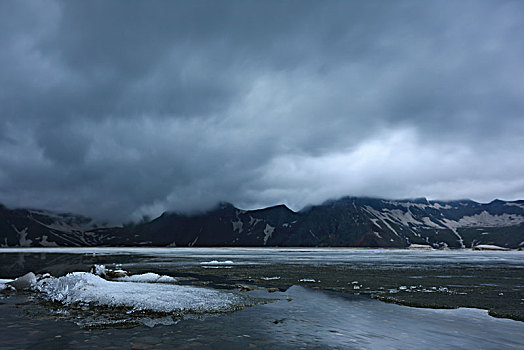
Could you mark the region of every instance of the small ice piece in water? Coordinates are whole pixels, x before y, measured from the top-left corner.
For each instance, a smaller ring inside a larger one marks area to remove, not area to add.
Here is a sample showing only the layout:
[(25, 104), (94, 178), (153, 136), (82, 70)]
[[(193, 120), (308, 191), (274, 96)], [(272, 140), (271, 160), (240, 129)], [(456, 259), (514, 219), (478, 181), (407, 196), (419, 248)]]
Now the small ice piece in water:
[(173, 320), (173, 318), (169, 316), (164, 317), (151, 319), (153, 318), (145, 318), (141, 319), (141, 322), (146, 326), (152, 328), (156, 326), (157, 325), (162, 325), (167, 326), (176, 324), (181, 320)]
[(39, 280), (51, 277), (52, 276), (48, 273), (45, 273), (42, 275), (37, 276), (37, 280)]
[(351, 283), (353, 284), (357, 284), (360, 282), (356, 281), (352, 281)]
[(299, 282), (316, 282), (316, 280), (314, 279), (306, 278), (302, 278), (304, 279), (300, 279)]
[(278, 276), (274, 276), (276, 277), (263, 277), (260, 279), (265, 280), (278, 280), (281, 278)]
[(124, 270), (120, 269), (113, 270), (108, 268), (104, 265), (93, 265), (91, 268), (90, 272), (93, 274), (100, 276), (104, 278), (117, 278), (124, 277), (128, 275), (128, 272)]
[(354, 285), (353, 288), (355, 290), (359, 290), (360, 288), (360, 286), (358, 285)]
[(176, 283), (179, 281), (175, 278), (170, 276), (162, 275), (157, 275), (159, 274), (149, 272), (149, 273), (140, 274), (134, 275), (129, 276), (119, 277), (115, 279), (116, 281), (129, 282), (133, 282), (154, 283)]
[(0, 291), (1, 291), (12, 288), (12, 287), (9, 283), (13, 282), (13, 280), (11, 279), (0, 279)]
[(231, 269), (232, 267), (233, 266), (225, 265), (205, 265), (201, 267), (205, 269)]
[(407, 286), (401, 286), (397, 289), (402, 290), (407, 290), (408, 289)]
[(199, 263), (202, 265), (230, 265), (234, 264), (234, 262), (229, 260), (223, 261), (211, 260), (213, 261), (203, 262)]
[(36, 284), (36, 277), (34, 273), (30, 272), (20, 277), (9, 283), (11, 285), (18, 290), (28, 289), (32, 287), (32, 286)]
[(164, 275), (163, 275), (155, 282), (158, 283), (178, 283), (179, 281), (175, 278), (170, 276)]
[(94, 275), (102, 276), (102, 277), (106, 275), (107, 270), (105, 266), (106, 265), (100, 265), (94, 264), (91, 269), (91, 273), (96, 274)]

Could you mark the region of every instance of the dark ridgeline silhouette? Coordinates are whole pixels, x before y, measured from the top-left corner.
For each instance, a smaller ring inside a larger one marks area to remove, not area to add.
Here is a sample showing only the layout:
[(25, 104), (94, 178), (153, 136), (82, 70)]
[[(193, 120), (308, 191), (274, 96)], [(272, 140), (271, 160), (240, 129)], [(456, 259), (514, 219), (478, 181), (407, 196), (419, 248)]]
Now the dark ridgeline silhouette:
[(489, 244), (509, 248), (518, 248), (524, 245), (524, 201), (507, 202), (496, 200), (484, 205), (470, 200), (448, 201), (429, 201), (425, 199), (403, 200), (391, 200), (355, 197), (345, 197), (295, 212), (283, 205), (256, 210), (241, 210), (228, 203), (221, 203), (213, 209), (203, 213), (191, 215), (167, 212), (153, 220), (116, 227), (96, 226), (91, 219), (71, 214), (60, 214), (40, 210), (0, 208), (0, 245), (4, 247), (27, 246), (192, 246), (241, 246), (246, 247), (272, 246), (333, 247), (338, 246), (361, 247), (406, 247), (412, 244), (430, 245), (435, 248), (458, 248)]

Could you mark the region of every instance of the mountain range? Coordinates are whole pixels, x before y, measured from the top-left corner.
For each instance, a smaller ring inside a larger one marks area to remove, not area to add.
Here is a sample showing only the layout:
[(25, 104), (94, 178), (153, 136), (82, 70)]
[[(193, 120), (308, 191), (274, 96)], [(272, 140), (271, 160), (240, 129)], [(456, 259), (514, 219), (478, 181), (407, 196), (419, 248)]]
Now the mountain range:
[(0, 247), (117, 246), (159, 246), (182, 247), (213, 246), (264, 247), (407, 247), (413, 244), (429, 245), (435, 248), (469, 248), (481, 245), (495, 245), (507, 248), (524, 248), (524, 201), (508, 201), (496, 200), (484, 204), (469, 200), (445, 201), (430, 201), (424, 198), (409, 200), (393, 200), (358, 197), (344, 197), (294, 212), (284, 205), (280, 205), (257, 210), (241, 210), (228, 203), (221, 203), (213, 209), (203, 213), (190, 215), (173, 212), (167, 212), (152, 220), (119, 226), (96, 225), (92, 219), (73, 214), (29, 209), (10, 209), (0, 204)]

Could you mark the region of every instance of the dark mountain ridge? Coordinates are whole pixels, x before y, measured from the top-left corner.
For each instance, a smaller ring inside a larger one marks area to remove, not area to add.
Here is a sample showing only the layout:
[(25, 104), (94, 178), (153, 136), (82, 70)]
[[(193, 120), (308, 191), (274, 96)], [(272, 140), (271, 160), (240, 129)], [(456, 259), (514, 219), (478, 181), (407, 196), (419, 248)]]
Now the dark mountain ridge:
[(412, 244), (423, 244), (438, 248), (466, 248), (489, 244), (509, 248), (524, 247), (524, 201), (509, 201), (495, 200), (489, 203), (480, 203), (469, 200), (431, 201), (424, 198), (395, 200), (361, 197), (344, 197), (305, 208), (296, 213), (284, 205), (254, 210), (241, 210), (229, 203), (221, 203), (211, 210), (197, 214), (165, 213), (152, 220), (121, 227), (97, 227), (90, 218), (69, 214), (63, 214), (31, 209), (9, 209), (0, 205), (0, 245), (4, 247), (27, 246), (198, 246), (232, 246), (333, 247), (406, 247)]

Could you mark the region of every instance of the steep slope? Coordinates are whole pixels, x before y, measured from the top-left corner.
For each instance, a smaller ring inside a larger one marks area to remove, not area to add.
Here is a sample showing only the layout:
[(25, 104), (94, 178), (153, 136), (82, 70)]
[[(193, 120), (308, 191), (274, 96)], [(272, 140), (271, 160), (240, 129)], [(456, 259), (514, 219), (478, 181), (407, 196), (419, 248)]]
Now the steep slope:
[(93, 226), (91, 220), (80, 216), (23, 209), (10, 210), (0, 206), (0, 245), (5, 246), (224, 246), (342, 246), (367, 247), (406, 247), (412, 244), (424, 244), (436, 247), (464, 248), (484, 244), (488, 244), (511, 248), (524, 247), (524, 201), (507, 202), (498, 200), (485, 204), (468, 200), (452, 201), (429, 201), (424, 198), (411, 200), (393, 200), (353, 197), (346, 197), (294, 212), (283, 205), (248, 211), (238, 209), (228, 203), (222, 203), (208, 212), (192, 215), (176, 213), (165, 213), (152, 221), (123, 227), (101, 228)]
[(316, 227), (320, 244), (325, 245), (374, 246), (380, 247), (395, 246), (406, 246), (410, 244), (427, 244), (438, 247), (462, 248), (480, 244), (492, 244), (516, 248), (524, 241), (524, 205), (522, 201), (512, 202), (494, 201), (485, 205), (468, 200), (447, 202), (439, 201), (428, 201), (424, 199), (394, 201), (379, 199), (346, 197), (336, 201), (329, 202), (309, 210), (306, 227), (314, 232)]
[(0, 205), (0, 247), (11, 247), (15, 246), (24, 247), (30, 247), (83, 246), (89, 246), (110, 245), (120, 240), (118, 236), (122, 233), (120, 228), (116, 227), (110, 228), (96, 226), (91, 219), (84, 217), (67, 213), (55, 213), (41, 210), (21, 209), (14, 209), (12, 210)]
[(137, 237), (150, 238), (153, 245), (199, 246), (344, 246), (367, 247), (405, 247), (411, 244), (424, 244), (436, 247), (464, 248), (484, 244), (491, 244), (514, 248), (524, 245), (524, 201), (506, 202), (497, 200), (487, 204), (483, 204), (467, 200), (446, 202), (421, 199), (396, 201), (370, 198), (347, 197), (308, 208), (296, 213), (284, 206), (277, 206), (259, 210), (247, 211), (237, 209), (230, 204), (222, 204), (216, 209), (206, 213), (193, 216), (167, 213), (149, 223), (136, 227), (134, 233)]
[(228, 203), (221, 203), (217, 208), (208, 212), (191, 216), (174, 213), (166, 213), (151, 222), (136, 226), (131, 233), (136, 237), (148, 238), (153, 245), (187, 246), (257, 246), (266, 245), (271, 241), (275, 227), (279, 226), (283, 228), (278, 232), (284, 234), (292, 227), (282, 227), (283, 223), (291, 221), (296, 214), (283, 205), (259, 210), (249, 211), (240, 210)]

